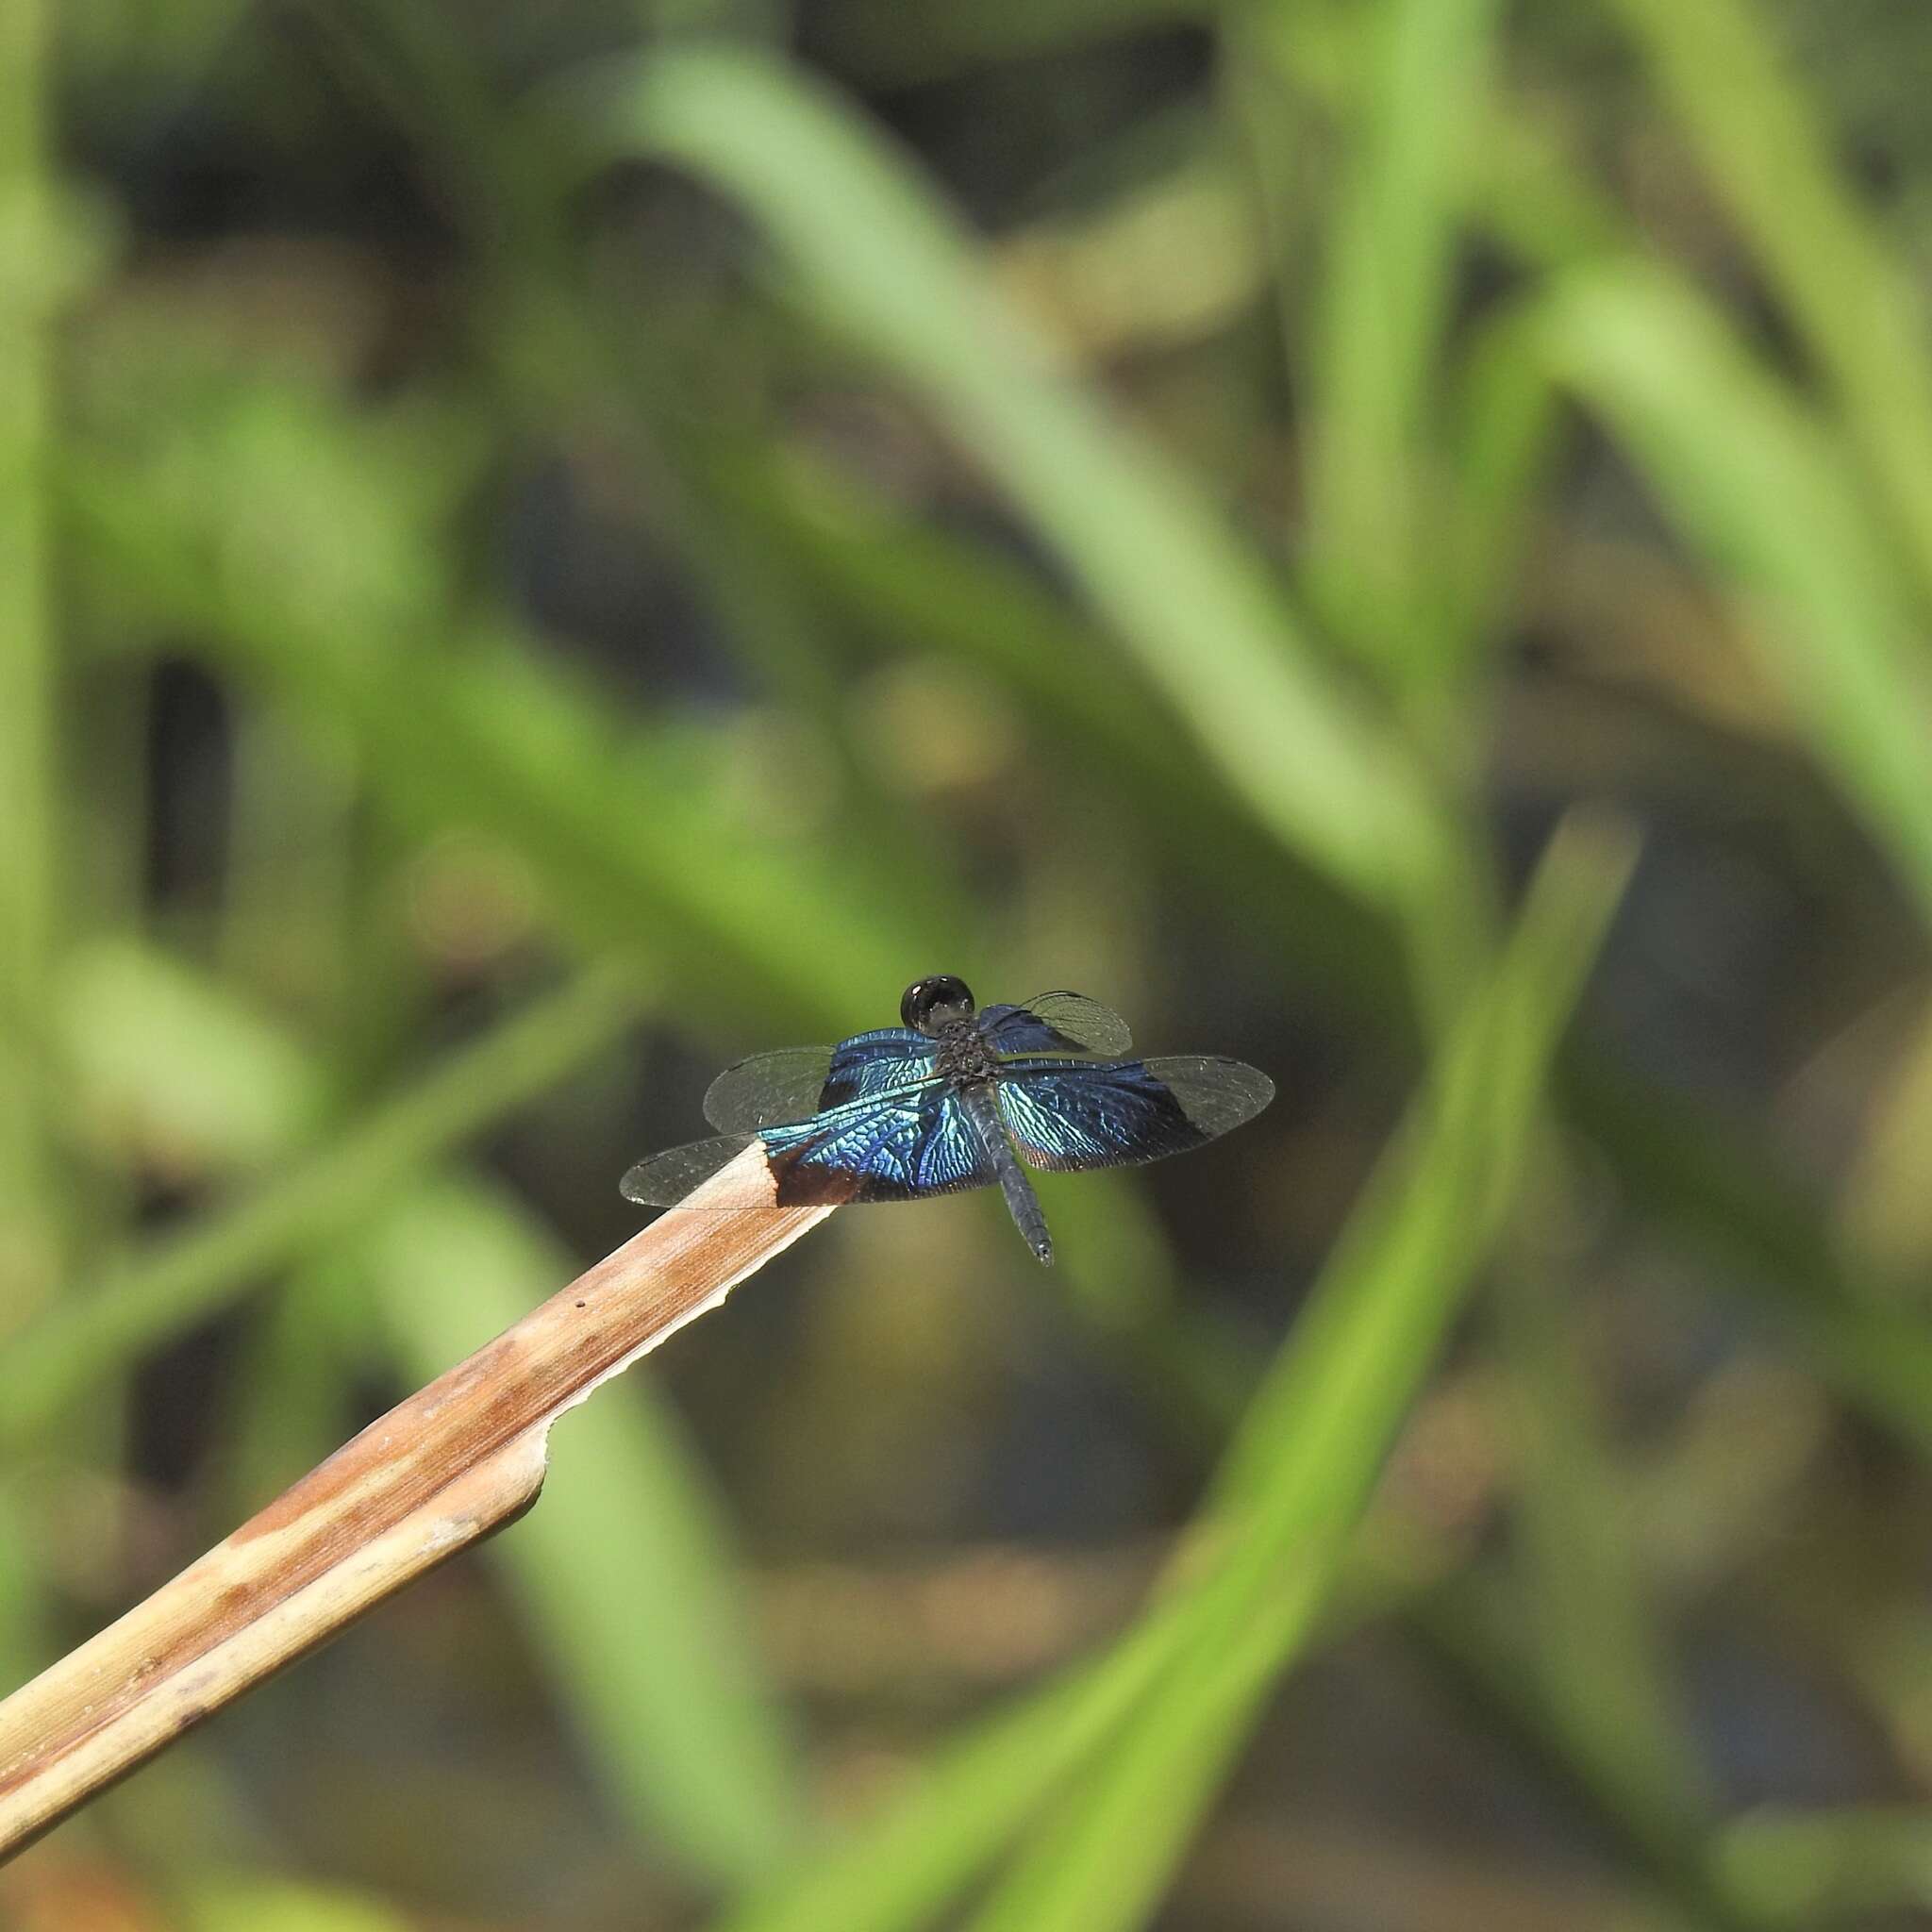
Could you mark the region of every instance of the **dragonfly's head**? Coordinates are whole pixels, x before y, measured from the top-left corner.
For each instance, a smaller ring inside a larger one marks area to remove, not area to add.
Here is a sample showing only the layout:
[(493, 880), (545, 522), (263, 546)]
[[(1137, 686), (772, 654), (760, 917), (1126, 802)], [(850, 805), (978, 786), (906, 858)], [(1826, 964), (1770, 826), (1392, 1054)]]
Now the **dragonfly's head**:
[(958, 1021), (972, 1019), (975, 1009), (974, 997), (966, 984), (956, 975), (941, 974), (923, 979), (908, 988), (902, 999), (901, 1013), (903, 1024), (928, 1036), (937, 1036), (942, 1027)]

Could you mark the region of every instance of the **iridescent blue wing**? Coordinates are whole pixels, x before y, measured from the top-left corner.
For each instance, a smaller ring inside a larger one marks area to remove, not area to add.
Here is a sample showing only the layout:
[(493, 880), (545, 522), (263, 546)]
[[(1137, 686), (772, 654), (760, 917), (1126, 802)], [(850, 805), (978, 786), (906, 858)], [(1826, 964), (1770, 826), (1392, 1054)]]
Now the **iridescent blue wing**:
[(756, 1141), (763, 1147), (765, 1160), (752, 1165), (739, 1192), (705, 1204), (721, 1211), (739, 1208), (901, 1201), (990, 1185), (997, 1178), (982, 1141), (950, 1088), (935, 1080), (888, 1095), (856, 1099), (798, 1123), (769, 1125), (756, 1136), (735, 1135), (668, 1150), (637, 1164), (625, 1175), (620, 1188), (627, 1198), (644, 1205), (674, 1206)]
[(934, 1074), (934, 1042), (908, 1028), (891, 1028), (858, 1035), (832, 1046), (791, 1048), (752, 1056), (721, 1073), (707, 1092), (703, 1108), (709, 1123), (728, 1134), (752, 1135), (774, 1124), (805, 1121), (853, 1099), (907, 1089)]
[(1003, 1122), (1024, 1160), (1044, 1170), (1079, 1170), (1150, 1161), (1203, 1144), (1250, 1119), (1269, 1104), (1275, 1089), (1267, 1075), (1241, 1061), (1216, 1057), (1177, 1057), (1104, 1064), (1073, 1059), (1023, 1061), (1001, 1072), (997, 1093)]
[(990, 1185), (997, 1178), (989, 1155), (969, 1117), (949, 1086), (936, 1082), (889, 1100), (857, 1100), (798, 1126), (773, 1129), (763, 1137), (781, 1206), (836, 1200), (854, 1204), (908, 1200)]
[(983, 1036), (1000, 1055), (1088, 1053), (1114, 1058), (1131, 1050), (1131, 1033), (1124, 1021), (1111, 1009), (1074, 992), (1061, 991), (1041, 994), (1020, 1006), (995, 1005), (983, 1009), (976, 1022)]
[(834, 1049), (820, 1104), (825, 1109), (859, 1099), (899, 1092), (936, 1076), (937, 1043), (926, 1036), (907, 1028), (885, 1028), (851, 1037)]

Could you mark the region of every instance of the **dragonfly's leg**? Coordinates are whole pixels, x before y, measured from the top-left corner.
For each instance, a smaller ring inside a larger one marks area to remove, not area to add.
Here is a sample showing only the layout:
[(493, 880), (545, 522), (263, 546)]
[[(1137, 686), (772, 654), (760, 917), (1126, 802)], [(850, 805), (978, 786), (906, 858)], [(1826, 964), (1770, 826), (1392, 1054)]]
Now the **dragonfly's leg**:
[(991, 1084), (975, 1084), (960, 1088), (960, 1100), (979, 1135), (999, 1180), (1007, 1205), (1022, 1235), (1043, 1265), (1052, 1265), (1053, 1249), (1042, 1208), (1026, 1174), (1017, 1158), (1000, 1118)]

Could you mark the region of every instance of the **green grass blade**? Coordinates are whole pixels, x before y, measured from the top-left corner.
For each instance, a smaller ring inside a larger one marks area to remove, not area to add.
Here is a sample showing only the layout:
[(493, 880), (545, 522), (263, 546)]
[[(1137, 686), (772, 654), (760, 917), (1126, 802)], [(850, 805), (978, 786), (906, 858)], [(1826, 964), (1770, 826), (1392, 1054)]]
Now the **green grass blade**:
[(1632, 246), (1637, 239), (1626, 212), (1580, 163), (1571, 145), (1581, 143), (1555, 103), (1536, 116), (1518, 102), (1497, 100), (1458, 160), (1467, 176), (1466, 192), (1474, 220), (1507, 253), (1526, 267), (1546, 271), (1574, 267)]
[(1561, 419), (1560, 400), (1536, 347), (1529, 316), (1513, 307), (1479, 326), (1452, 376), (1444, 436), (1446, 467), (1454, 491), (1439, 538), (1449, 554), (1432, 591), (1443, 607), (1437, 620), (1447, 660), (1472, 669), (1507, 636), (1531, 544), (1546, 518)]
[[(1108, 1742), (1201, 1627), (1203, 1591), (1196, 1583), (1158, 1607), (1106, 1657), (977, 1733), (887, 1821), (725, 1924), (724, 1932), (802, 1932), (829, 1924), (850, 1932), (884, 1932), (926, 1922), (1015, 1829)], [(1455, 1093), (1459, 1107), (1439, 1120), (1427, 1177), (1408, 1197), (1406, 1219), (1387, 1202), (1358, 1216), (1383, 1224), (1388, 1255), (1377, 1254), (1360, 1230), (1322, 1307), (1335, 1308), (1337, 1297), (1413, 1258), (1468, 1267), (1466, 1242), (1479, 1248), (1487, 1230), (1455, 1219), (1455, 1209), (1481, 1203), (1492, 1224), (1507, 1203), (1507, 1189), (1492, 1172), (1491, 1129), (1513, 1108), (1529, 1108), (1546, 1053), (1619, 885), (1627, 855), (1579, 853), (1574, 845), (1546, 874), (1524, 933), (1537, 939), (1502, 976), (1466, 1046)], [(1312, 1344), (1312, 1367), (1285, 1385), (1277, 1374), (1242, 1435), (1248, 1475), (1229, 1478), (1230, 1490), (1270, 1489), (1284, 1428), (1299, 1431), (1328, 1379), (1352, 1391), (1364, 1371), (1355, 1361), (1377, 1308)], [(1426, 1362), (1435, 1329), (1425, 1322), (1391, 1337), (1397, 1362), (1382, 1393), (1390, 1430)], [(1353, 1491), (1342, 1509), (1351, 1523), (1384, 1444), (1355, 1442)], [(1331, 1411), (1314, 1421), (1324, 1445), (1351, 1424)], [(1507, 1105), (1477, 1106), (1493, 1079)], [(1224, 1503), (1222, 1518), (1239, 1522), (1248, 1507)], [(1508, 1038), (1498, 1012), (1530, 1040)], [(1379, 1203), (1396, 1185), (1385, 1175), (1374, 1197)], [(1307, 1467), (1307, 1451), (1294, 1451), (1293, 1467)]]
[[(616, 1812), (677, 1851), (703, 1879), (733, 1890), (751, 1882), (791, 1848), (803, 1827), (794, 1767), (741, 1626), (719, 1524), (678, 1436), (639, 1382), (584, 1408), (565, 1429), (542, 1509), (492, 1550), (527, 1605), (536, 1642)], [(340, 1219), (281, 1227), (279, 1238), (302, 1273), (259, 1336), (251, 1368), (284, 1372), (246, 1396), (260, 1424), (225, 1445), (241, 1514), (301, 1473), (290, 1455), (319, 1458), (340, 1440), (342, 1387), (371, 1352), (371, 1317), (383, 1318), (382, 1344), (406, 1382), (430, 1378), (525, 1313), (578, 1265), (491, 1187), (421, 1176), (424, 1160), (448, 1144), (447, 1127), (484, 1101), (565, 1072), (625, 1024), (635, 1000), (624, 978), (608, 973), (528, 1009), (358, 1127), (363, 1174), (388, 1170), (379, 1195), (344, 1172)], [(125, 1086), (112, 1111), (126, 1112), (130, 1094), (162, 1143), (192, 1149), (218, 1171), (247, 1170), (314, 1137), (324, 1060), (172, 958), (123, 944), (105, 949), (75, 992), (84, 1013), (120, 1012), (111, 1058)], [(195, 1081), (166, 1077), (184, 1049), (219, 1062), (217, 1091), (241, 1096), (236, 1131), (211, 1140)], [(257, 1248), (247, 1276), (278, 1262)]]
[[(855, 1018), (855, 990), (903, 987), (908, 958), (964, 958), (958, 910), (931, 872), (908, 879), (896, 849), (857, 841), (782, 842), (733, 808), (721, 761), (693, 758), (691, 739), (671, 727), (614, 729), (606, 699), (504, 636), (467, 637), (461, 658), (443, 657), (426, 636), (451, 613), (425, 609), (404, 635), (389, 610), (348, 613), (325, 626), (290, 592), (286, 558), (250, 557), (233, 537), (221, 537), (225, 493), (265, 501), (285, 486), (274, 473), (249, 475), (249, 448), (230, 446), (215, 425), (195, 472), (208, 485), (185, 509), (121, 469), (73, 466), (69, 498), (96, 564), (196, 631), (196, 641), (223, 670), (275, 691), (305, 717), (347, 735), (385, 808), (416, 832), (479, 829), (524, 858), (544, 884), (547, 907), (586, 945), (643, 955), (677, 975), (685, 1008), (708, 1023), (756, 1014), (771, 1039), (834, 1032)], [(313, 419), (308, 432), (318, 443), (342, 432), (333, 418)], [(801, 930), (825, 935), (826, 944), (800, 949), (791, 936)], [(229, 552), (217, 574), (203, 555), (216, 541)], [(325, 572), (332, 559), (321, 546), (302, 563)]]
[(1565, 1071), (1572, 1104), (1611, 1155), (1621, 1183), (1685, 1250), (1715, 1263), (1720, 1274), (1752, 1287), (1754, 1307), (1768, 1308), (1788, 1332), (1787, 1353), (1915, 1453), (1932, 1460), (1932, 1334), (1900, 1284), (1861, 1269), (1841, 1249), (1820, 1205), (1765, 1140), (1751, 1138), (1690, 1100), (1667, 1108), (1653, 1091), (1600, 1060), (1580, 1058)]
[[(1141, 812), (1144, 836), (1167, 846), (1181, 875), (1203, 850), (1217, 854), (1217, 883), (1242, 903), (1254, 932), (1309, 974), (1310, 985), (1356, 1024), (1407, 1026), (1390, 936), (1352, 905), (1286, 869), (1281, 851), (1162, 738), (1158, 713), (1125, 684), (1097, 677), (1099, 641), (1034, 584), (942, 533), (906, 525), (847, 485), (798, 465), (779, 463), (732, 482), (762, 541), (783, 542), (808, 562), (814, 586), (879, 635), (925, 643), (1008, 678), (1076, 755), (1089, 746), (1110, 782), (1121, 812)], [(1571, 1054), (1561, 1097), (1573, 1121), (1601, 1143), (1635, 1205), (1692, 1251), (1709, 1255), (1787, 1330), (1787, 1346), (1865, 1413), (1915, 1448), (1932, 1443), (1932, 1338), (1859, 1285), (1859, 1270), (1833, 1248), (1823, 1209), (1779, 1165), (1762, 1138), (1586, 1054)], [(1540, 348), (1526, 373), (1520, 344), (1495, 344), (1496, 358), (1531, 391), (1530, 408), (1548, 409), (1552, 392)], [(1533, 318), (1511, 318), (1511, 330), (1530, 329)]]
[(1248, 1411), (1212, 1495), (1205, 1547), (1218, 1551), (1215, 1575), (1186, 1611), (1186, 1647), (1089, 1781), (990, 1902), (977, 1932), (1053, 1925), (1057, 1932), (1091, 1932), (1142, 1924), (1246, 1733), (1262, 1694), (1307, 1640), (1387, 1452), (1463, 1296), (1507, 1217), (1551, 1056), (1599, 944), (1634, 856), (1625, 836), (1568, 826), (1557, 836), (1505, 956), (1447, 1041), (1427, 1098), (1375, 1174), (1290, 1342)]
[(180, 1905), (182, 1932), (409, 1932), (411, 1914), (375, 1896), (293, 1879), (271, 1878), (208, 1879), (197, 1875), (188, 1883)]
[(587, 971), (560, 991), (540, 999), (365, 1116), (327, 1148), (126, 1266), (96, 1290), (60, 1301), (12, 1341), (0, 1357), (0, 1441), (17, 1445), (45, 1425), (77, 1391), (215, 1309), (333, 1230), (351, 1226), (429, 1161), (547, 1087), (614, 1039), (636, 1015), (640, 999), (635, 974), (607, 966)]
[(1582, 1342), (1576, 1298), (1555, 1274), (1577, 1246), (1569, 1237), (1575, 1216), (1572, 1178), (1558, 1155), (1545, 1156), (1498, 1273), (1494, 1296), (1514, 1454), (1515, 1599), (1528, 1626), (1533, 1673), (1549, 1722), (1599, 1785), (1616, 1792), (1651, 1844), (1695, 1835), (1708, 1820), (1709, 1793), (1678, 1706), (1638, 1562), (1624, 1474), (1615, 1463)]
[[(806, 1824), (797, 1771), (772, 1696), (756, 1663), (741, 1590), (732, 1583), (723, 1522), (672, 1419), (651, 1387), (608, 1389), (560, 1423), (552, 1443), (551, 1471), (539, 1507), (491, 1548), (521, 1607), (558, 1695), (620, 1814), (656, 1828), (700, 1874), (736, 1890), (769, 1874), (794, 1849)], [(422, 1190), (389, 1214), (367, 1246), (375, 1301), (408, 1379), (430, 1377), (515, 1321), (570, 1274), (575, 1263), (505, 1197), (478, 1184), (448, 1181)]]
[(1212, 891), (1239, 903), (1272, 947), (1379, 1026), (1402, 1025), (1405, 990), (1386, 924), (1304, 865), (1228, 797), (1208, 764), (1175, 735), (1158, 696), (1110, 652), (1105, 638), (1014, 561), (893, 509), (854, 482), (795, 455), (735, 449), (714, 454), (714, 477), (745, 521), (746, 541), (784, 547), (813, 592), (882, 641), (937, 650), (998, 678), (1068, 760), (1076, 760), (1106, 784), (1115, 810), (1136, 816), (1136, 834), (1164, 848), (1178, 878), (1196, 874), (1202, 851), (1218, 855)]
[(363, 1276), (347, 1253), (333, 1245), (322, 1245), (294, 1259), (242, 1338), (232, 1388), (224, 1407), (215, 1512), (224, 1521), (242, 1522), (334, 1452), (343, 1439), (344, 1390), (353, 1389), (369, 1357), (372, 1317)]
[[(55, 1647), (47, 1641), (41, 1583), (32, 1564), (16, 1561), (0, 1568), (0, 1680), (11, 1685), (26, 1681)], [(17, 1553), (37, 1549), (39, 1541), (12, 1481), (0, 1485), (0, 1533), (7, 1548)]]
[(1889, 852), (1926, 919), (1932, 920), (1932, 766), (1924, 727), (1932, 691), (1909, 600), (1836, 440), (1734, 337), (1718, 314), (1675, 278), (1644, 265), (1586, 271), (1559, 284), (1543, 316), (1542, 341), (1553, 370), (1627, 447), (1671, 518), (1735, 593), (1747, 637), (1790, 701), (1793, 719)]
[[(1497, 0), (1399, 0), (1376, 11), (1363, 103), (1345, 184), (1332, 204), (1311, 347), (1307, 471), (1307, 570), (1335, 625), (1401, 685), (1441, 673), (1435, 599), (1427, 595), (1440, 481), (1431, 489), (1442, 338), (1447, 325), (1465, 189), (1457, 162), (1482, 108)], [(1292, 34), (1297, 8), (1282, 8), (1276, 33)]]
[[(1835, 1222), (1842, 1243), (1869, 1265), (1902, 1284), (1915, 1277), (1922, 1285), (1932, 1274), (1932, 1195), (1924, 1185), (1924, 1150), (1932, 1144), (1932, 1009), (1916, 1014), (1871, 1106), (1866, 1129), (1854, 1152), (1837, 1194)], [(1927, 1307), (1925, 1291), (1907, 1289), (1902, 1298), (1922, 1311)]]
[(683, 163), (742, 206), (772, 239), (815, 310), (905, 381), (1008, 491), (1144, 668), (1231, 787), (1279, 837), (1357, 893), (1389, 903), (1437, 867), (1441, 841), (1437, 815), (1418, 770), (1326, 675), (1259, 561), (1238, 545), (1195, 484), (1084, 391), (1048, 371), (1042, 351), (998, 298), (958, 225), (913, 173), (840, 103), (775, 64), (716, 49), (666, 54), (631, 79), (601, 76), (618, 102), (610, 125), (625, 149)]
[(1740, 1893), (1756, 1901), (1767, 1923), (1798, 1927), (1840, 1923), (1908, 1922), (1902, 1914), (1932, 1910), (1932, 1810), (1922, 1805), (1872, 1805), (1802, 1808), (1759, 1807), (1735, 1821), (1724, 1831), (1718, 1856), (1719, 1868)]
[(1577, 1806), (1633, 1866), (1646, 1874), (1660, 1903), (1669, 1901), (1670, 1913), (1659, 1922), (1682, 1932), (1771, 1932), (1790, 1923), (1757, 1900), (1719, 1866), (1711, 1837), (1698, 1812), (1675, 1810), (1654, 1788), (1632, 1789), (1609, 1759), (1579, 1749), (1579, 1740), (1511, 1638), (1523, 1615), (1513, 1595), (1466, 1574), (1408, 1606), (1401, 1619), (1407, 1636), (1446, 1688), (1480, 1710), (1492, 1733), (1507, 1743), (1538, 1785)]
[[(721, 625), (722, 641), (751, 668), (774, 700), (823, 725), (836, 746), (840, 691), (828, 675), (817, 614), (769, 554), (739, 543), (694, 487), (680, 448), (688, 431), (666, 393), (649, 317), (627, 306), (612, 315), (584, 285), (567, 243), (574, 186), (566, 145), (497, 106), (488, 62), (457, 23), (435, 14), (358, 0), (352, 7), (316, 6), (308, 9), (351, 84), (372, 87), (422, 153), (462, 216), (465, 235), (502, 285), (488, 310), (487, 349), (497, 393), (487, 403), (541, 437), (551, 434), (558, 409), (585, 407), (602, 420), (615, 405), (629, 463), (650, 506), (650, 525), (679, 550)], [(692, 0), (675, 33), (691, 33), (708, 0)], [(847, 758), (841, 776), (859, 787), (869, 776), (861, 760)]]
[(223, 985), (177, 955), (130, 937), (100, 940), (71, 949), (55, 1025), (61, 1043), (63, 1075), (80, 1110), (113, 1124), (112, 1158), (133, 1166), (154, 1149), (178, 1173), (228, 1174), (264, 1172), (314, 1141), (329, 1113), (332, 1085), (316, 1063)]
[(1101, 1658), (1072, 1672), (955, 1743), (885, 1820), (724, 1920), (713, 1932), (816, 1932), (832, 1925), (843, 1932), (896, 1932), (928, 1923), (984, 1864), (997, 1845), (1012, 1837), (1106, 1743), (1175, 1654), (1182, 1625), (1174, 1613), (1157, 1609)]
[(1776, 12), (1738, 0), (1615, 0), (1668, 98), (1699, 149), (1715, 187), (1739, 219), (1812, 354), (1837, 391), (1846, 427), (1909, 547), (1922, 596), (1932, 592), (1932, 375), (1924, 303), (1904, 256), (1896, 257), (1835, 159), (1811, 104), (1774, 49)]
[(17, 1321), (45, 1296), (59, 1269), (55, 1158), (48, 1130), (54, 1115), (50, 1045), (42, 1025), (52, 1002), (58, 899), (55, 651), (49, 601), (43, 494), (50, 387), (45, 313), (55, 282), (53, 234), (42, 168), (42, 104), (51, 18), (35, 0), (20, 0), (0, 12), (0, 1325)]

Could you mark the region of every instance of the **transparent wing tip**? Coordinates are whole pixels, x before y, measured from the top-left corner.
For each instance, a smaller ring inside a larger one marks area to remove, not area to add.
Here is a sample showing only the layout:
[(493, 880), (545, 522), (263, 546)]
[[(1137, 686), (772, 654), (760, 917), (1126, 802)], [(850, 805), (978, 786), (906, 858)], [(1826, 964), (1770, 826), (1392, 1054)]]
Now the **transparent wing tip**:
[(1275, 1083), (1266, 1073), (1242, 1061), (1218, 1057), (1190, 1057), (1151, 1061), (1148, 1069), (1167, 1086), (1192, 1124), (1208, 1136), (1218, 1136), (1249, 1121), (1265, 1108), (1276, 1095)]
[[(624, 1197), (641, 1206), (668, 1207), (678, 1205), (691, 1191), (714, 1175), (752, 1143), (748, 1137), (736, 1136), (678, 1146), (639, 1161), (623, 1175), (618, 1188)], [(747, 1181), (747, 1194), (762, 1190), (762, 1198), (747, 1198), (741, 1205), (770, 1205), (770, 1185), (761, 1173)], [(722, 1200), (715, 1205), (724, 1207), (741, 1204)]]

